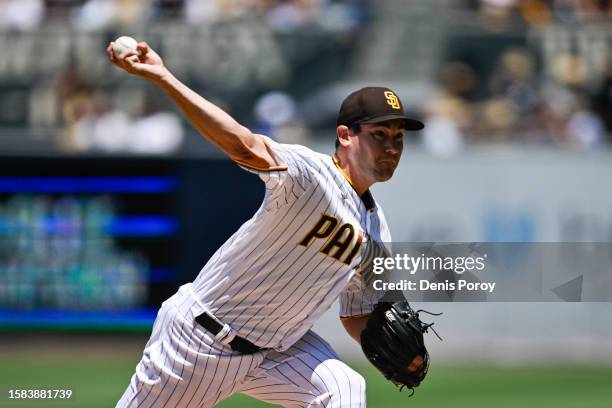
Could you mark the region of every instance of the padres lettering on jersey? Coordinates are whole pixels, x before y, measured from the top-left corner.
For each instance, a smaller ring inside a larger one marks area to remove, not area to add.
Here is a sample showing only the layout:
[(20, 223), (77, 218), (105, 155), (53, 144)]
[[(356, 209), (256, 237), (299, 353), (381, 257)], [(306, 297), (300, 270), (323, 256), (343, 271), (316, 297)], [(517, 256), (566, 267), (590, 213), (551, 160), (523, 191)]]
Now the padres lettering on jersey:
[(346, 316), (369, 313), (381, 293), (370, 291), (355, 273), (361, 258), (365, 241), (370, 239), (389, 242), (390, 236), (383, 213), (377, 205), (369, 211), (330, 157), (297, 145), (280, 145), (266, 138), (278, 164), (288, 166), (286, 171), (263, 171), (246, 169), (259, 175), (266, 185), (266, 194), (262, 205), (256, 214), (239, 229), (209, 260), (192, 285), (200, 309), (195, 313), (206, 310), (236, 331), (238, 335), (261, 347), (286, 349), (303, 336), (319, 317), (340, 297), (341, 314)]
[[(344, 223), (338, 228), (338, 218), (332, 215), (326, 214), (322, 214), (320, 219), (299, 244), (308, 248), (315, 239), (324, 239), (332, 236), (320, 250), (320, 252), (336, 259), (340, 260), (347, 250), (352, 247), (348, 255), (343, 261), (346, 265), (350, 265), (353, 259), (361, 247), (363, 242), (363, 231), (359, 229), (355, 233), (355, 227), (349, 223)], [(329, 253), (336, 247), (336, 251), (332, 254)]]

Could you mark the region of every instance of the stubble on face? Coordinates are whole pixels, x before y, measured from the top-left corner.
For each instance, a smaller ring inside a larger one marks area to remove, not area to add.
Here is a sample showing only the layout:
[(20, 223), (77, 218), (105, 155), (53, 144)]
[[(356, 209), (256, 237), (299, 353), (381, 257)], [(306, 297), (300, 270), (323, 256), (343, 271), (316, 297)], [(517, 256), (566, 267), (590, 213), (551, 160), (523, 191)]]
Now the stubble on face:
[(379, 125), (363, 125), (361, 136), (365, 138), (363, 147), (366, 152), (364, 163), (364, 170), (371, 174), (376, 182), (381, 182), (388, 181), (393, 175), (399, 163), (403, 148), (403, 130), (401, 123), (393, 122), (389, 124)]
[(383, 164), (385, 165), (377, 164), (373, 169), (373, 173), (377, 182), (382, 182), (387, 181), (392, 178), (392, 177), (398, 164), (392, 165), (388, 163)]

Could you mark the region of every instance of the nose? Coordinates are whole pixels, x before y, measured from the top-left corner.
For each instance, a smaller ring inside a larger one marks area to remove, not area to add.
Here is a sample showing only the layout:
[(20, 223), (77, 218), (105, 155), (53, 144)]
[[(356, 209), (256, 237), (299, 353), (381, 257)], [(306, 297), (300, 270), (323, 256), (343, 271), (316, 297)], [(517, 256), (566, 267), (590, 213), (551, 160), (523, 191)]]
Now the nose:
[(399, 154), (400, 152), (400, 148), (392, 141), (387, 141), (384, 146), (384, 149), (385, 153), (395, 156)]

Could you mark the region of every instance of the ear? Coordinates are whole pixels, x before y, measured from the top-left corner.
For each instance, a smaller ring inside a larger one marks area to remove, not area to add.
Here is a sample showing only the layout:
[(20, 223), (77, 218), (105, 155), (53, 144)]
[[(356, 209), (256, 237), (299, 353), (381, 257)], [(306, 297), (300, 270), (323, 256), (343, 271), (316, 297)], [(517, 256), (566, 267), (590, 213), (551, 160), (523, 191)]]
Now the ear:
[(337, 139), (339, 142), (341, 146), (346, 146), (350, 143), (349, 132), (350, 134), (349, 129), (347, 126), (343, 125), (339, 125), (336, 130), (337, 134)]

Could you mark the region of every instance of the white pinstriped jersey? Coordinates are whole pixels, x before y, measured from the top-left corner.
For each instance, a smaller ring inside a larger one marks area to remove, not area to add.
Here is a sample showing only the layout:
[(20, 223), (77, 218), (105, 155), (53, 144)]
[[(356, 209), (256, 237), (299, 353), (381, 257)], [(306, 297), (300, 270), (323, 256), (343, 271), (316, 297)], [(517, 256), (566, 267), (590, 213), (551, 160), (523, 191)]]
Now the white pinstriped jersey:
[(244, 168), (259, 175), (265, 183), (266, 193), (261, 208), (230, 239), (221, 246), (203, 268), (191, 286), (192, 292), (197, 300), (195, 314), (207, 311), (236, 331), (238, 335), (261, 347), (285, 350), (302, 337), (339, 296), (341, 317), (369, 313), (382, 294), (369, 289), (357, 272), (368, 239), (384, 242), (391, 242), (389, 230), (382, 211), (376, 203), (369, 210), (330, 156), (317, 153), (303, 146), (280, 144), (265, 138), (279, 166), (272, 170), (262, 171)]

